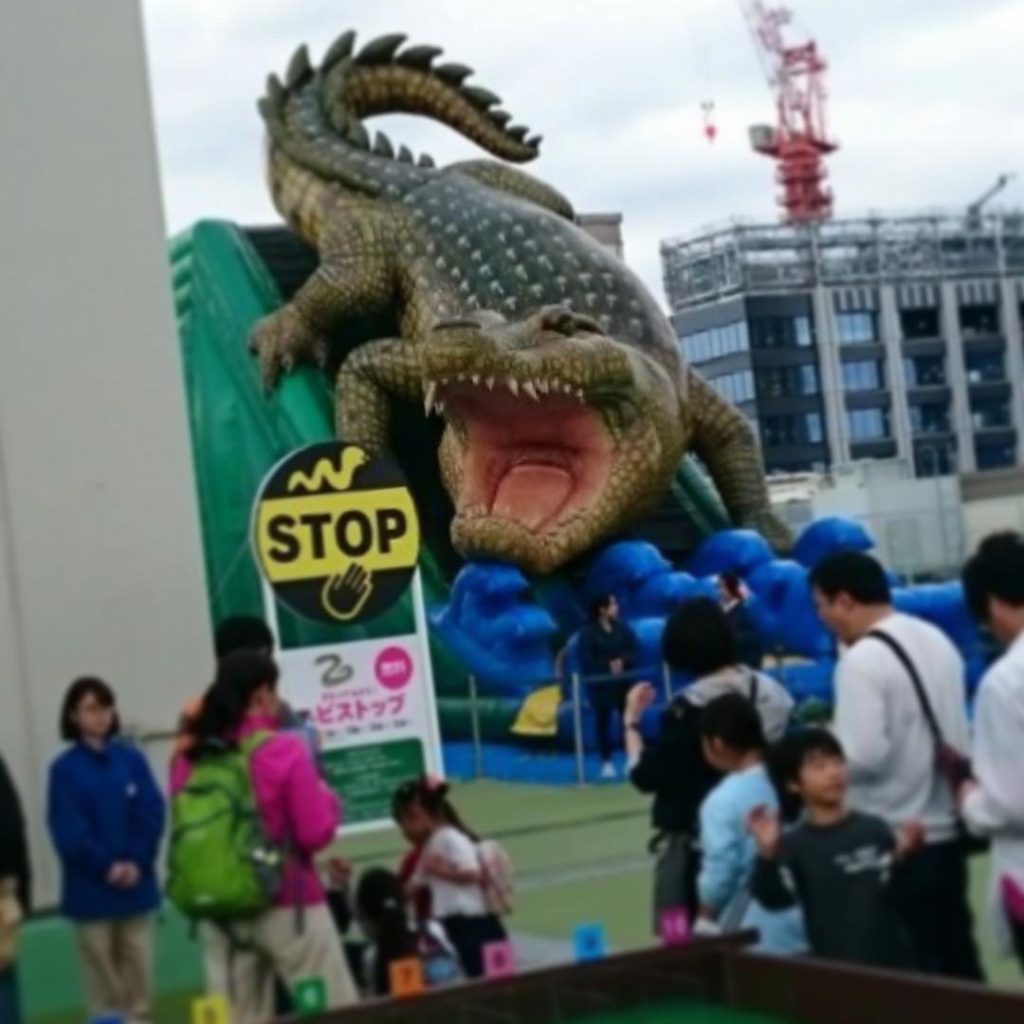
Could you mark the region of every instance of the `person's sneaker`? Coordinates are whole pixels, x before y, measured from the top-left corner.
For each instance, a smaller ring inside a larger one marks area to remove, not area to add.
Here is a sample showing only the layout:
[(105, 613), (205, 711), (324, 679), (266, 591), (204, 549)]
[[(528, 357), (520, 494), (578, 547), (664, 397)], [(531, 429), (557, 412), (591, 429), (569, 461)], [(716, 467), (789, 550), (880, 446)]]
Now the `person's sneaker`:
[(601, 780), (615, 780), (618, 776), (614, 764), (610, 761), (604, 763), (601, 772)]

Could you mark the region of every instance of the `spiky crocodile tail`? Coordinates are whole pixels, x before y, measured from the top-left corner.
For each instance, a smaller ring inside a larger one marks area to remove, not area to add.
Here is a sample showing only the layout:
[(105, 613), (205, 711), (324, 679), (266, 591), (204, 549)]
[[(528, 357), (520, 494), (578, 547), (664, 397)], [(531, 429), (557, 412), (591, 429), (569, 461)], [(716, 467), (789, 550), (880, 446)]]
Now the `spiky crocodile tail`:
[(258, 103), (271, 141), (270, 162), (271, 186), (279, 210), (295, 224), (317, 219), (312, 207), (325, 182), (367, 196), (398, 198), (435, 173), (433, 160), (424, 154), (417, 163), (404, 145), (396, 153), (388, 137), (379, 131), (372, 142), (362, 119), (377, 114), (401, 112), (426, 115), (451, 127), (497, 157), (520, 163), (536, 157), (541, 139), (521, 126), (509, 124), (511, 116), (499, 108), (500, 98), (480, 86), (465, 84), (473, 71), (464, 65), (434, 62), (442, 51), (434, 46), (413, 46), (399, 51), (407, 37), (399, 34), (381, 36), (354, 52), (355, 32), (347, 31), (328, 49), (319, 68), (312, 67), (306, 46), (299, 47), (289, 63), (284, 83), (274, 74), (268, 79), (266, 95)]

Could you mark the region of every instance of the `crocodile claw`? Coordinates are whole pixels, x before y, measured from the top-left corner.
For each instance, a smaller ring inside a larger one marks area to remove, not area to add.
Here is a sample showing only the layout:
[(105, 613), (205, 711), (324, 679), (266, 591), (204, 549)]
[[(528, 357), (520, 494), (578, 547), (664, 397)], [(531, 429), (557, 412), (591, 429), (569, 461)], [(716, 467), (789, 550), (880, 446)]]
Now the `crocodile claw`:
[(329, 344), (327, 338), (309, 326), (291, 306), (286, 306), (256, 323), (249, 341), (249, 349), (258, 357), (263, 385), (268, 391), (274, 388), (283, 373), (290, 373), (299, 363), (312, 363), (322, 366), (326, 363), (329, 352)]

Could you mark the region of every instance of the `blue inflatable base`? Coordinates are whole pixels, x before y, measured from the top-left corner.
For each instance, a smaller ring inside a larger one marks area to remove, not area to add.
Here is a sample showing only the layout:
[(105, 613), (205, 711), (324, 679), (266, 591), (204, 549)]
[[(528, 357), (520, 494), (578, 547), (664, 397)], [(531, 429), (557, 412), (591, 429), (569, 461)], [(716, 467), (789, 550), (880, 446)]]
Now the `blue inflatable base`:
[[(487, 743), (482, 746), (481, 754), (483, 775), (486, 779), (509, 783), (554, 786), (570, 786), (579, 784), (575, 755), (563, 751), (537, 752), (513, 745)], [(444, 743), (443, 752), (446, 777), (458, 781), (470, 781), (476, 778), (476, 760), (471, 743)], [(589, 754), (584, 758), (584, 780), (586, 784), (605, 785), (621, 783), (627, 775), (624, 755), (619, 751), (614, 758), (618, 777), (612, 781), (601, 777), (602, 765), (597, 755)]]

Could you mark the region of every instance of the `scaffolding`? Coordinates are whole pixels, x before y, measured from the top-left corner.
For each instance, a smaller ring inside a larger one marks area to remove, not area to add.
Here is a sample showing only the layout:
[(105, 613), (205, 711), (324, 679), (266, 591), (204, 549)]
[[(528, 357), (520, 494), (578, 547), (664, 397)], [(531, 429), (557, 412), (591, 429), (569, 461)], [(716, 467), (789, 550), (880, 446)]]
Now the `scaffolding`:
[(920, 282), (960, 277), (988, 277), (1024, 273), (1024, 210), (994, 212), (969, 221), (962, 211), (918, 213), (899, 216), (873, 214), (806, 225), (735, 223), (660, 243), (665, 290), (673, 312), (734, 294), (766, 292), (789, 292), (825, 286), (867, 285), (896, 281)]

